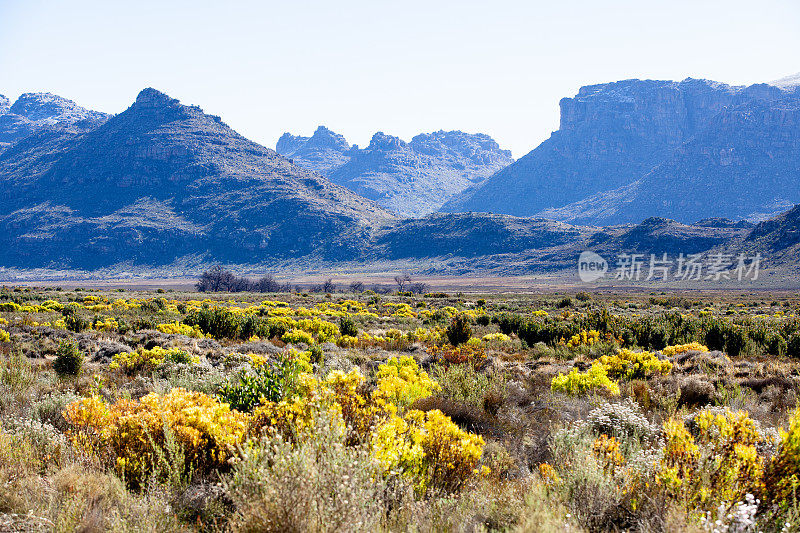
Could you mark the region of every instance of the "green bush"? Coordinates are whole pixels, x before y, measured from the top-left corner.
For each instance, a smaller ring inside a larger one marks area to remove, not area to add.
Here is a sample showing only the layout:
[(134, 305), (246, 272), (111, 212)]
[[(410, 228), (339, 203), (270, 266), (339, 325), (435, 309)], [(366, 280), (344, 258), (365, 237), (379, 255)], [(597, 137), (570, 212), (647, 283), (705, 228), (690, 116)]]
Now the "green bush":
[(221, 401), (228, 403), (231, 408), (243, 412), (249, 412), (265, 401), (277, 402), (293, 393), (300, 370), (300, 366), (297, 360), (290, 354), (280, 354), (276, 362), (268, 362), (240, 372), (221, 388), (218, 395)]
[(56, 358), (53, 364), (53, 368), (60, 377), (73, 377), (79, 375), (83, 364), (83, 356), (79, 351), (77, 346), (71, 339), (60, 343), (56, 354)]
[(453, 317), (450, 324), (446, 330), (446, 334), (449, 341), (453, 346), (457, 346), (469, 340), (472, 334), (471, 328), (469, 324), (469, 320), (467, 316), (463, 314), (460, 314)]
[(183, 323), (193, 326), (198, 326), (204, 333), (218, 339), (229, 338), (233, 339), (239, 337), (242, 323), (241, 317), (223, 307), (205, 307), (191, 313), (184, 319)]
[(358, 337), (358, 328), (354, 320), (348, 317), (341, 317), (339, 321), (339, 328), (341, 335), (354, 337)]
[(494, 317), (502, 333), (508, 335), (513, 333), (517, 333), (522, 324), (522, 318), (520, 315), (511, 313), (502, 313)]
[(322, 348), (317, 344), (315, 344), (310, 347), (309, 352), (310, 350), (310, 356), (309, 361), (313, 364), (318, 365), (322, 365), (324, 362), (324, 352)]

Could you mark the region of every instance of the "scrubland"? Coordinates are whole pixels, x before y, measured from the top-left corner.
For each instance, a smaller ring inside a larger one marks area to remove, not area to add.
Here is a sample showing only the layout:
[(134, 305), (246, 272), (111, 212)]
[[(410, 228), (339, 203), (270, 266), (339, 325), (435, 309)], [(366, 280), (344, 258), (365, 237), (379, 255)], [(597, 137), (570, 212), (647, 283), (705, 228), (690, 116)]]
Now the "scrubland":
[(800, 349), (800, 297), (754, 295), (674, 296), (645, 293), (545, 295), (358, 294), (137, 292), (6, 287), (0, 293), (0, 529), (18, 531), (800, 531), (797, 489), (800, 484), (800, 414), (796, 413)]

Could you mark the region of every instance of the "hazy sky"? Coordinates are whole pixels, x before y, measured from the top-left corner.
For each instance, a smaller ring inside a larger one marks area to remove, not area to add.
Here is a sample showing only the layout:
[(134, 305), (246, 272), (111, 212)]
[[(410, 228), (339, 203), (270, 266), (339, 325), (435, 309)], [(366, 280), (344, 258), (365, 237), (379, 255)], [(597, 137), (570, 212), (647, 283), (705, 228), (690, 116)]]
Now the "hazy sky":
[(567, 0), (544, 2), (529, 0), (393, 1), (234, 1), (0, 0), (0, 93), (14, 100), (21, 92), (50, 91), (72, 99), (84, 106), (112, 113), (123, 111), (143, 87), (151, 86), (219, 116), (239, 132), (272, 148), (283, 131), (308, 135), (321, 123), (345, 135), (350, 142), (364, 146), (378, 129), (408, 140), (416, 133), (452, 129), (488, 133), (519, 158), (558, 128), (558, 99), (573, 95), (581, 85), (631, 78), (680, 79), (690, 76), (741, 84), (768, 81), (800, 71), (800, 1), (676, 0), (663, 1)]

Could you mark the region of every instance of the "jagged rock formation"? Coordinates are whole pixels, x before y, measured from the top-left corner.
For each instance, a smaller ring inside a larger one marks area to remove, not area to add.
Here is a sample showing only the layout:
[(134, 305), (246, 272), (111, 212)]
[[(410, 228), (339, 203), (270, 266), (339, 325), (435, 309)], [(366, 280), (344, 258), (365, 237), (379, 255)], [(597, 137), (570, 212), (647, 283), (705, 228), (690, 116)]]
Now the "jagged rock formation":
[(296, 167), (280, 155), (237, 134), (216, 117), (204, 114), (199, 108), (186, 106), (154, 89), (144, 89), (130, 108), (85, 134), (46, 129), (30, 135), (0, 154), (0, 185), (5, 192), (0, 201), (0, 264), (22, 266), (64, 265), (89, 268), (124, 261), (163, 265), (185, 254), (198, 254), (229, 262), (254, 262), (277, 257), (313, 256), (330, 258), (351, 257), (368, 238), (368, 227), (392, 216), (376, 205), (315, 174)]
[(300, 167), (315, 171), (324, 175), (348, 162), (350, 158), (347, 154), (350, 150), (350, 146), (342, 135), (335, 133), (323, 126), (319, 126), (311, 137), (294, 136), (289, 133), (284, 133), (277, 143), (276, 152), (290, 159)]
[(9, 100), (0, 94), (0, 151), (14, 143), (42, 129), (52, 127), (69, 128), (79, 131), (88, 131), (98, 126), (108, 119), (107, 114), (82, 108), (70, 100), (48, 93), (25, 93), (19, 97), (13, 105), (9, 105)]
[(276, 150), (301, 166), (321, 173), (333, 181), (377, 202), (402, 216), (422, 216), (435, 211), (448, 199), (513, 162), (509, 151), (501, 150), (496, 142), (487, 135), (440, 131), (416, 136), (409, 142), (380, 132), (376, 133), (366, 148), (350, 147), (343, 137), (321, 126), (312, 137), (298, 137), (285, 133), (278, 142)]
[(800, 92), (778, 93), (776, 99), (761, 99), (722, 110), (700, 131), (679, 147), (662, 163), (633, 183), (612, 191), (598, 194), (564, 207), (543, 212), (542, 216), (575, 223), (612, 224), (635, 222), (649, 216), (668, 217), (685, 223), (711, 216), (739, 219), (761, 220), (777, 215), (800, 201)]
[[(569, 218), (546, 210), (564, 206), (596, 194), (626, 186), (641, 178), (700, 133), (711, 131), (717, 116), (727, 110), (745, 104), (779, 99), (783, 93), (779, 88), (766, 85), (736, 87), (705, 80), (688, 79), (681, 82), (645, 80), (629, 80), (580, 88), (577, 97), (561, 99), (561, 128), (533, 151), (474, 188), (453, 199), (442, 208), (443, 212), (486, 211), (528, 216), (540, 213), (544, 216), (556, 216), (560, 219), (599, 223), (603, 213), (590, 213), (580, 218), (578, 206)], [(625, 218), (625, 222), (657, 215), (675, 217), (659, 212), (636, 213), (639, 218)], [(705, 216), (731, 216), (722, 210)], [(690, 174), (697, 169), (686, 167), (684, 174)], [(628, 194), (621, 189), (614, 195)]]

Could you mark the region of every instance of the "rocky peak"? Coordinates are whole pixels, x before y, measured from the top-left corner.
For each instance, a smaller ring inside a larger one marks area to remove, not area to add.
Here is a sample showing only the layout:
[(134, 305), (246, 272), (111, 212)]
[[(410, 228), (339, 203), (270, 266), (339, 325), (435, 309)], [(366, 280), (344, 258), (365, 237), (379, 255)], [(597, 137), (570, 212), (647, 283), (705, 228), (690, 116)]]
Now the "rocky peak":
[(344, 136), (334, 132), (324, 126), (320, 125), (315, 131), (313, 135), (307, 141), (310, 146), (320, 148), (327, 148), (343, 152), (347, 151), (350, 147)]
[(288, 132), (284, 132), (277, 142), (276, 145), (276, 151), (280, 154), (284, 155), (288, 157), (292, 157), (293, 153), (309, 141), (309, 137), (296, 136)]
[(148, 87), (140, 91), (134, 103), (135, 106), (143, 108), (164, 108), (181, 106), (179, 100), (174, 99), (163, 93), (153, 88)]
[(3, 114), (8, 112), (10, 107), (10, 102), (8, 98), (3, 95), (0, 95), (0, 114)]
[(54, 123), (63, 122), (75, 122), (86, 119), (103, 119), (108, 118), (106, 114), (88, 110), (79, 106), (71, 100), (49, 93), (25, 93), (20, 96), (7, 111), (33, 122)]
[(376, 132), (373, 136), (368, 147), (365, 149), (367, 150), (388, 151), (400, 149), (406, 147), (407, 143), (398, 137), (388, 135), (382, 132)]
[(773, 81), (768, 84), (779, 88), (785, 90), (793, 90), (800, 86), (800, 71), (798, 73), (781, 78)]

